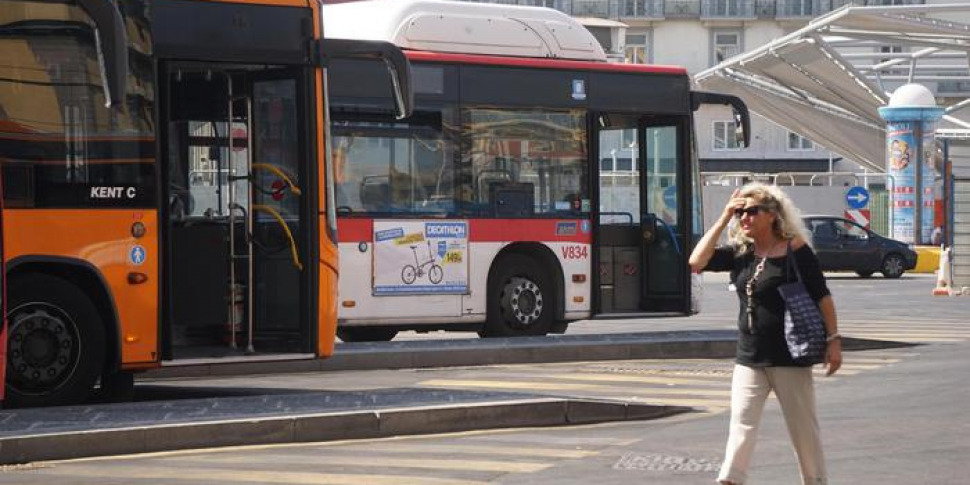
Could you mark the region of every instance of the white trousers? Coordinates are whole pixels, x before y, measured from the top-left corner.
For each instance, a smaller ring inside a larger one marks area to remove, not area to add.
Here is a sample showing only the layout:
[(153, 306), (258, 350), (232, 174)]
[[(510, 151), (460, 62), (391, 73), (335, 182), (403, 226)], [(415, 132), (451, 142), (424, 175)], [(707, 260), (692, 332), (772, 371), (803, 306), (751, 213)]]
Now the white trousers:
[(771, 391), (775, 393), (781, 407), (800, 469), (803, 485), (823, 485), (828, 484), (816, 412), (812, 369), (808, 367), (764, 367), (756, 368), (735, 364), (732, 381), (730, 430), (725, 456), (718, 479), (742, 485), (746, 480), (765, 403)]

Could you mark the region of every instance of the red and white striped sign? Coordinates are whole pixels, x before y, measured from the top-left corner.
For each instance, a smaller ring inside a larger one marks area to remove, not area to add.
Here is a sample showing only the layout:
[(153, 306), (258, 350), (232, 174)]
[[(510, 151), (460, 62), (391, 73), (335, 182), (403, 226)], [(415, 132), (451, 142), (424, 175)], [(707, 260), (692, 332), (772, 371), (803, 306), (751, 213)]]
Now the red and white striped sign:
[(845, 209), (845, 218), (854, 222), (868, 229), (870, 225), (870, 209)]

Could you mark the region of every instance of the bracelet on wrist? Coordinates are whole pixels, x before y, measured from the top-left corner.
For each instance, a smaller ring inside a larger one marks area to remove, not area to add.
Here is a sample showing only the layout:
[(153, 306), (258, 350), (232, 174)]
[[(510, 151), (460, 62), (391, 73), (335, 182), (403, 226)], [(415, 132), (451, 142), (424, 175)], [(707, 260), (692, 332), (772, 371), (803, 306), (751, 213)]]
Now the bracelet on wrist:
[(831, 342), (837, 340), (841, 340), (842, 338), (841, 334), (837, 332), (827, 336), (826, 341), (827, 342)]

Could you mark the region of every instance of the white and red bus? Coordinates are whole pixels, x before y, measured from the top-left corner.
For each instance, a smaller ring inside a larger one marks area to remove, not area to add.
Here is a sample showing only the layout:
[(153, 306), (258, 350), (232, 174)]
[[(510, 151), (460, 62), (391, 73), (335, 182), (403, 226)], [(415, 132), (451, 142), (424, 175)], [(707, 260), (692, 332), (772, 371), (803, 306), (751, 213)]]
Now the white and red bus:
[(596, 39), (570, 17), (551, 9), (485, 4), (410, 0), (357, 2), (325, 7), (325, 32), (336, 37), (391, 42), (404, 50), (413, 68), (415, 113), (405, 120), (392, 119), (390, 91), (378, 75), (381, 67), (374, 62), (350, 61), (333, 65), (330, 87), (340, 262), (338, 335), (345, 341), (388, 341), (400, 330), (477, 330), (483, 336), (539, 335), (563, 331), (567, 322), (585, 318), (686, 315), (690, 313), (690, 273), (685, 257), (702, 228), (697, 158), (693, 147), (692, 114), (702, 103), (733, 104), (742, 127), (748, 126), (747, 111), (739, 98), (691, 91), (688, 73), (681, 67), (608, 63)]

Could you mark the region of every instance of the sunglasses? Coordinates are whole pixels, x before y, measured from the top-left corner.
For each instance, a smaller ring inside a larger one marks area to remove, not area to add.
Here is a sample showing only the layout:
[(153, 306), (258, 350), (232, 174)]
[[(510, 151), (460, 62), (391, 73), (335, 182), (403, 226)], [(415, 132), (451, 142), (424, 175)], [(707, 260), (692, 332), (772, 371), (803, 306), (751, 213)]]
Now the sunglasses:
[(741, 218), (746, 214), (750, 216), (754, 216), (758, 215), (761, 211), (767, 211), (766, 207), (760, 206), (753, 206), (745, 208), (738, 208), (734, 209), (734, 216), (737, 218)]

